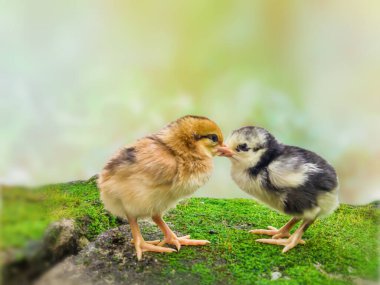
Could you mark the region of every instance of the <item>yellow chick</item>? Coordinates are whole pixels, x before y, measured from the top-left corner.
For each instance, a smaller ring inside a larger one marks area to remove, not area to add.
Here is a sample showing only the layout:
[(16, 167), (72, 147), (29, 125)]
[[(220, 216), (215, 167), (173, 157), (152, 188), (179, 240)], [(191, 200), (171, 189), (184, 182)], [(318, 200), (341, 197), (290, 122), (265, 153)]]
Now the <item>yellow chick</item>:
[[(223, 136), (219, 127), (212, 121), (205, 117), (187, 115), (171, 123), (153, 135), (144, 137), (133, 144), (123, 147), (110, 159), (99, 176), (98, 183), (101, 199), (106, 209), (114, 215), (128, 219), (132, 234), (138, 260), (142, 259), (142, 253), (147, 251), (158, 252), (174, 252), (172, 248), (163, 247), (164, 244), (173, 244), (179, 250), (182, 245), (205, 245), (210, 242), (206, 240), (192, 240), (189, 235), (178, 238), (161, 217), (164, 212), (175, 205), (180, 199), (192, 195), (196, 190), (207, 182), (211, 175), (213, 168), (212, 157), (216, 155), (223, 156), (231, 156), (231, 151), (223, 143)], [(137, 218), (151, 217), (164, 234), (164, 241), (145, 241), (140, 232)]]

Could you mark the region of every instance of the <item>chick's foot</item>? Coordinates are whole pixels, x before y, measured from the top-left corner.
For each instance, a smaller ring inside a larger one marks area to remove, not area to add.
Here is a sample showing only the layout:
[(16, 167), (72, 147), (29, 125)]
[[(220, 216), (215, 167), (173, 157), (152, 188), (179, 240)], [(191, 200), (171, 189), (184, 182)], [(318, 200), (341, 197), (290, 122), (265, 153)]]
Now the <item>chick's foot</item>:
[(182, 237), (178, 237), (173, 233), (172, 235), (166, 236), (164, 240), (157, 245), (161, 246), (166, 244), (170, 244), (176, 246), (177, 250), (179, 251), (181, 247), (181, 245), (193, 246), (197, 246), (206, 245), (210, 243), (208, 240), (194, 240), (190, 239), (190, 235), (187, 235)]
[(290, 237), (290, 231), (294, 226), (296, 224), (300, 221), (300, 219), (296, 217), (294, 217), (289, 221), (288, 221), (284, 226), (279, 229), (275, 228), (276, 227), (268, 226), (268, 229), (270, 230), (259, 229), (255, 230), (251, 230), (250, 233), (255, 234), (261, 234), (268, 235), (272, 236), (273, 239), (278, 239), (286, 237)]
[(167, 253), (174, 252), (177, 250), (170, 248), (168, 248), (151, 244), (147, 242), (143, 241), (144, 242), (136, 243), (135, 244), (136, 253), (138, 260), (141, 260), (142, 258), (142, 253), (145, 252), (158, 252)]
[(262, 229), (257, 229), (249, 231), (249, 233), (255, 234), (259, 234), (272, 236), (273, 239), (277, 239), (285, 237), (290, 237), (290, 235), (289, 231), (285, 230), (278, 229), (274, 227), (270, 226), (268, 226), (268, 230)]
[[(146, 243), (154, 245), (158, 245), (160, 242), (160, 240), (154, 240), (152, 241), (145, 241)], [(135, 244), (135, 243), (134, 239), (131, 239), (131, 244)]]
[(177, 249), (179, 251), (181, 247), (181, 245), (193, 245), (191, 246), (205, 245), (211, 243), (207, 240), (194, 240), (190, 239), (190, 235), (188, 235), (181, 237), (177, 237), (176, 235), (169, 227), (164, 221), (160, 215), (157, 215), (152, 217), (153, 221), (159, 226), (163, 233), (165, 237), (163, 241), (158, 244), (160, 246), (167, 244), (169, 244), (174, 245)]
[(289, 237), (291, 238), (285, 239), (258, 239), (255, 241), (268, 244), (280, 245), (284, 246), (284, 249), (281, 251), (284, 253), (295, 247), (296, 245), (301, 244), (305, 244), (305, 241), (300, 238), (302, 237), (297, 237), (297, 235), (293, 235)]

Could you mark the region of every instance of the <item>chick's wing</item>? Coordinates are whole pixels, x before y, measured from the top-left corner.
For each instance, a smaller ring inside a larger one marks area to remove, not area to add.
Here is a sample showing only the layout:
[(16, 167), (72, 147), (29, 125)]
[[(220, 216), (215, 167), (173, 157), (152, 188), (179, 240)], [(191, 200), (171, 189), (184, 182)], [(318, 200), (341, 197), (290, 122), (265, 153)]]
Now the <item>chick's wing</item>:
[(149, 138), (146, 138), (139, 141), (135, 146), (136, 161), (132, 166), (131, 172), (133, 171), (132, 175), (137, 175), (144, 178), (145, 183), (155, 186), (172, 184), (177, 172), (177, 162), (173, 153), (166, 145), (159, 141), (153, 140)]
[(126, 183), (131, 180), (138, 181), (149, 186), (170, 185), (173, 181), (177, 171), (177, 164), (174, 154), (163, 144), (158, 141), (147, 138), (143, 138), (134, 144), (122, 148), (107, 164), (100, 176), (100, 183), (111, 181), (118, 181)]
[(271, 163), (268, 167), (268, 177), (271, 183), (278, 188), (294, 188), (299, 186), (303, 184), (307, 179), (308, 172), (310, 171), (312, 166), (308, 164), (303, 163), (303, 161), (296, 157), (281, 157)]

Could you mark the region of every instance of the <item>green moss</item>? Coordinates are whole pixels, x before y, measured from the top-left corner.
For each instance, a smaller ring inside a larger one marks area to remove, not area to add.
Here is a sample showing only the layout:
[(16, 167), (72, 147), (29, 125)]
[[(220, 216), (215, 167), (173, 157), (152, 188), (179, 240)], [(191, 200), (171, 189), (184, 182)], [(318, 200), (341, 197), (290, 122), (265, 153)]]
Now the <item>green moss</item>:
[[(176, 225), (176, 229), (184, 233), (191, 233), (194, 238), (208, 238), (213, 244), (207, 249), (201, 251), (197, 250), (197, 258), (215, 261), (216, 257), (224, 259), (226, 271), (232, 274), (237, 283), (250, 283), (255, 280), (265, 284), (265, 280), (269, 280), (272, 271), (280, 271), (285, 278), (275, 282), (287, 284), (294, 284), (302, 280), (307, 284), (316, 283), (326, 284), (342, 282), (346, 283), (350, 276), (358, 276), (374, 280), (378, 279), (378, 259), (379, 249), (377, 241), (377, 228), (380, 212), (370, 205), (359, 207), (343, 205), (329, 218), (318, 220), (305, 234), (306, 245), (297, 247), (286, 254), (281, 253), (282, 247), (262, 244), (254, 241), (260, 236), (248, 234), (248, 230), (252, 228), (265, 228), (270, 225), (279, 227), (285, 223), (288, 218), (252, 201), (243, 199), (226, 200), (206, 199), (191, 199), (168, 214), (168, 219)], [(182, 263), (189, 259), (185, 251), (181, 251), (181, 258), (171, 260), (172, 267), (176, 262)], [(210, 229), (219, 234), (215, 235), (209, 234)], [(222, 276), (218, 281), (222, 282), (226, 276)], [(194, 249), (184, 249), (193, 253)]]
[[(192, 238), (211, 240), (211, 245), (202, 247), (182, 247), (181, 252), (170, 254), (144, 253), (154, 255), (165, 268), (158, 277), (163, 280), (175, 276), (176, 284), (187, 284), (201, 281), (205, 284), (224, 283), (237, 284), (351, 284), (355, 278), (379, 280), (378, 266), (379, 246), (377, 239), (380, 213), (373, 204), (359, 207), (343, 205), (330, 217), (319, 220), (308, 229), (304, 236), (307, 245), (299, 246), (285, 254), (280, 253), (283, 247), (258, 243), (254, 240), (262, 236), (249, 234), (248, 230), (255, 228), (265, 228), (269, 225), (280, 227), (286, 222), (288, 218), (250, 200), (244, 199), (224, 199), (192, 198), (180, 203), (177, 207), (166, 214), (165, 219), (173, 224), (173, 229), (183, 234), (191, 234)], [(74, 218), (87, 237), (91, 239), (103, 231), (117, 225), (117, 220), (106, 213), (100, 203), (98, 190), (93, 182), (64, 183), (31, 190), (23, 188), (4, 189), (3, 194), (4, 203), (1, 217), (2, 229), (2, 248), (21, 247), (30, 239), (36, 239), (41, 237), (45, 228), (50, 222), (64, 218)], [(280, 272), (282, 277), (275, 281), (270, 281), (272, 272)]]
[(99, 194), (94, 181), (52, 185), (34, 189), (22, 188), (21, 187), (15, 188), (4, 187), (2, 192), (3, 198), (3, 207), (0, 220), (2, 227), (0, 248), (17, 247), (23, 247), (28, 241), (41, 238), (48, 224), (63, 218), (72, 218), (77, 220), (77, 226), (80, 227), (87, 238), (91, 239), (100, 233), (118, 224), (115, 218), (109, 215), (104, 209), (99, 199)]
[(16, 247), (20, 247), (24, 245), (27, 240), (34, 239), (38, 239), (41, 235), (41, 234), (52, 219), (48, 214), (47, 209), (44, 204), (45, 199), (42, 193), (29, 190), (25, 188), (18, 187), (10, 189), (4, 188), (2, 192), (3, 203), (1, 219), (1, 237), (2, 235), (0, 246), (1, 248), (13, 246)]

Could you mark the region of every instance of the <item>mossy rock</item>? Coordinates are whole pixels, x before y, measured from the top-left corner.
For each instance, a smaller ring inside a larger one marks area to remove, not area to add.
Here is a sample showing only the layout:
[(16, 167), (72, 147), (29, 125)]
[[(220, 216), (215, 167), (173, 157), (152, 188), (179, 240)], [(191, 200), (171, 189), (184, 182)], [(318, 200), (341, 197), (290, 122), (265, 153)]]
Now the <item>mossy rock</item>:
[[(374, 204), (362, 206), (343, 205), (330, 217), (316, 221), (308, 230), (304, 236), (306, 244), (295, 248), (285, 254), (281, 253), (281, 247), (257, 243), (255, 239), (263, 237), (247, 233), (252, 228), (264, 228), (270, 225), (279, 227), (289, 219), (249, 199), (225, 199), (193, 198), (182, 201), (177, 207), (166, 214), (165, 218), (178, 234), (191, 234), (192, 238), (211, 240), (211, 245), (200, 247), (182, 247), (180, 252), (168, 254), (144, 253), (144, 261), (139, 263), (135, 260), (133, 246), (130, 245), (130, 232), (126, 223), (110, 215), (103, 209), (95, 183), (93, 178), (91, 181), (80, 181), (42, 187), (37, 189), (15, 188), (3, 187), (3, 211), (1, 216), (2, 234), (1, 247), (3, 262), (7, 263), (15, 256), (14, 252), (24, 247), (28, 241), (42, 239), (44, 231), (50, 223), (63, 219), (74, 219), (79, 237), (93, 241), (84, 248), (103, 250), (106, 240), (110, 243), (106, 254), (95, 255), (86, 259), (78, 258), (85, 255), (85, 251), (80, 252), (76, 257), (72, 256), (65, 260), (66, 264), (71, 260), (79, 269), (93, 269), (90, 279), (84, 279), (82, 283), (100, 281), (123, 284), (128, 280), (132, 283), (141, 284), (197, 284), (297, 284), (351, 284), (366, 280), (375, 284), (379, 279), (379, 245), (378, 240), (379, 210)], [(159, 239), (163, 236), (154, 225), (145, 223), (142, 228), (145, 238)], [(18, 255), (19, 261), (24, 258), (22, 249)], [(98, 241), (103, 237), (103, 242)]]

